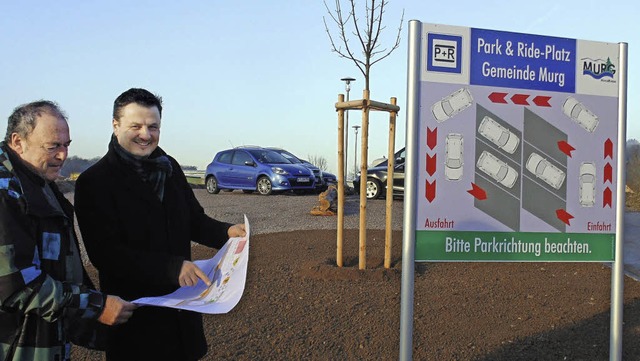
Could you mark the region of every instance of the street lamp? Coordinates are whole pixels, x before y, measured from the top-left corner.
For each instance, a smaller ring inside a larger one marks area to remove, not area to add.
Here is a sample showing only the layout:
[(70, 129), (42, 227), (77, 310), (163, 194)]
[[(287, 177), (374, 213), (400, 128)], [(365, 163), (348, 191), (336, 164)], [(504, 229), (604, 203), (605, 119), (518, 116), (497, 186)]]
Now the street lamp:
[[(346, 180), (347, 176), (346, 177), (347, 171), (347, 164), (348, 156), (347, 158), (348, 150), (348, 135), (349, 119), (348, 121), (349, 112), (350, 111), (346, 110), (345, 120), (346, 122), (345, 129), (348, 131), (345, 131), (345, 143), (344, 166), (344, 171), (345, 177), (344, 181), (345, 185), (347, 184)], [(350, 83), (356, 79), (349, 77), (345, 77), (340, 80), (345, 82), (346, 97), (346, 101), (349, 102)]]
[(362, 126), (356, 125), (352, 126), (355, 132), (355, 145), (354, 164), (354, 178), (357, 173), (358, 170), (357, 165), (357, 153), (358, 147), (357, 149), (358, 135), (358, 129)]

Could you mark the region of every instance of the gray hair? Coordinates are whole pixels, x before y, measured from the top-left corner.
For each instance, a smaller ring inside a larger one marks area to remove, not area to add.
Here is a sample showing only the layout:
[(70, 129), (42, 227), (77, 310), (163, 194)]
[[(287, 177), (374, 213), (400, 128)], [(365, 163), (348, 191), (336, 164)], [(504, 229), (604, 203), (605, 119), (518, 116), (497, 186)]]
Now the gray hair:
[(36, 126), (37, 118), (45, 114), (51, 115), (63, 120), (68, 121), (66, 114), (61, 110), (56, 102), (45, 100), (41, 100), (21, 105), (15, 108), (13, 112), (8, 119), (7, 129), (5, 137), (5, 143), (11, 143), (11, 134), (16, 133), (26, 139), (32, 132)]

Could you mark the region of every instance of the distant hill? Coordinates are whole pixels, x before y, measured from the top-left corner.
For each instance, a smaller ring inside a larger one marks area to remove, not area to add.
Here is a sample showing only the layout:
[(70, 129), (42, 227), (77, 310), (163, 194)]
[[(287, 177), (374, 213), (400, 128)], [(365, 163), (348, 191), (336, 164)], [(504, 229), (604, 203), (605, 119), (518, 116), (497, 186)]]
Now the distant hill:
[[(81, 173), (92, 165), (96, 163), (101, 157), (97, 157), (90, 159), (86, 159), (75, 156), (70, 156), (65, 162), (61, 170), (61, 175), (65, 178), (69, 178), (72, 173), (76, 173), (77, 174)], [(181, 165), (181, 168), (185, 171), (196, 171), (198, 167), (186, 165), (188, 166)]]
[(61, 175), (67, 179), (72, 173), (81, 173), (92, 165), (96, 163), (101, 157), (97, 157), (90, 159), (86, 159), (75, 156), (70, 156), (65, 162), (61, 170)]
[(626, 157), (627, 161), (626, 174), (626, 180), (627, 186), (635, 192), (640, 191), (640, 144), (636, 139), (632, 139), (627, 141), (626, 146)]

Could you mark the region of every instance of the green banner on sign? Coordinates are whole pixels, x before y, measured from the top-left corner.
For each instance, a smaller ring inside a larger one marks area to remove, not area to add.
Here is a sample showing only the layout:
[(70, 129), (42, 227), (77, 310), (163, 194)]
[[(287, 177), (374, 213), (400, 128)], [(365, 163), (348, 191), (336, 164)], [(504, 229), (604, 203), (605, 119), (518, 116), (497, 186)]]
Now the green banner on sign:
[(612, 262), (615, 258), (615, 234), (569, 233), (515, 232), (438, 231), (416, 231), (415, 261), (495, 261), (570, 262), (574, 261), (585, 262)]

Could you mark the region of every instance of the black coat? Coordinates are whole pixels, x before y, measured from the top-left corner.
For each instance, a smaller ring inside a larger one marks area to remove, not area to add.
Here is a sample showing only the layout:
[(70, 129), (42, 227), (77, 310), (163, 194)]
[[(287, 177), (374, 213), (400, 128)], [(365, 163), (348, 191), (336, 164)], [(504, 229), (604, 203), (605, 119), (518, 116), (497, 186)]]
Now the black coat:
[[(227, 232), (231, 224), (220, 222), (209, 217), (204, 213), (177, 162), (169, 156), (174, 172), (165, 180), (164, 201), (160, 201), (149, 184), (143, 182), (139, 175), (118, 156), (112, 149), (101, 160), (81, 174), (76, 183), (75, 196), (76, 212), (82, 236), (89, 258), (99, 272), (100, 287), (103, 292), (117, 295), (129, 301), (142, 297), (159, 296), (174, 292), (179, 286), (178, 277), (183, 261), (191, 259), (191, 241), (220, 249), (228, 238)], [(203, 331), (201, 314), (167, 308), (145, 306), (137, 309), (127, 323), (113, 328), (109, 336), (107, 357), (111, 359), (128, 359), (187, 360), (201, 358), (206, 352), (207, 346)], [(165, 154), (159, 147), (152, 155)]]
[[(0, 359), (22, 359), (34, 357), (33, 350), (37, 348), (36, 358), (48, 360), (65, 358), (65, 344), (69, 341), (86, 346), (95, 347), (92, 336), (85, 327), (95, 327), (104, 304), (104, 295), (93, 291), (93, 286), (82, 265), (73, 224), (73, 207), (53, 182), (48, 185), (61, 208), (53, 206), (44, 194), (45, 180), (29, 168), (3, 141), (0, 145)], [(13, 345), (13, 356), (2, 353)]]

